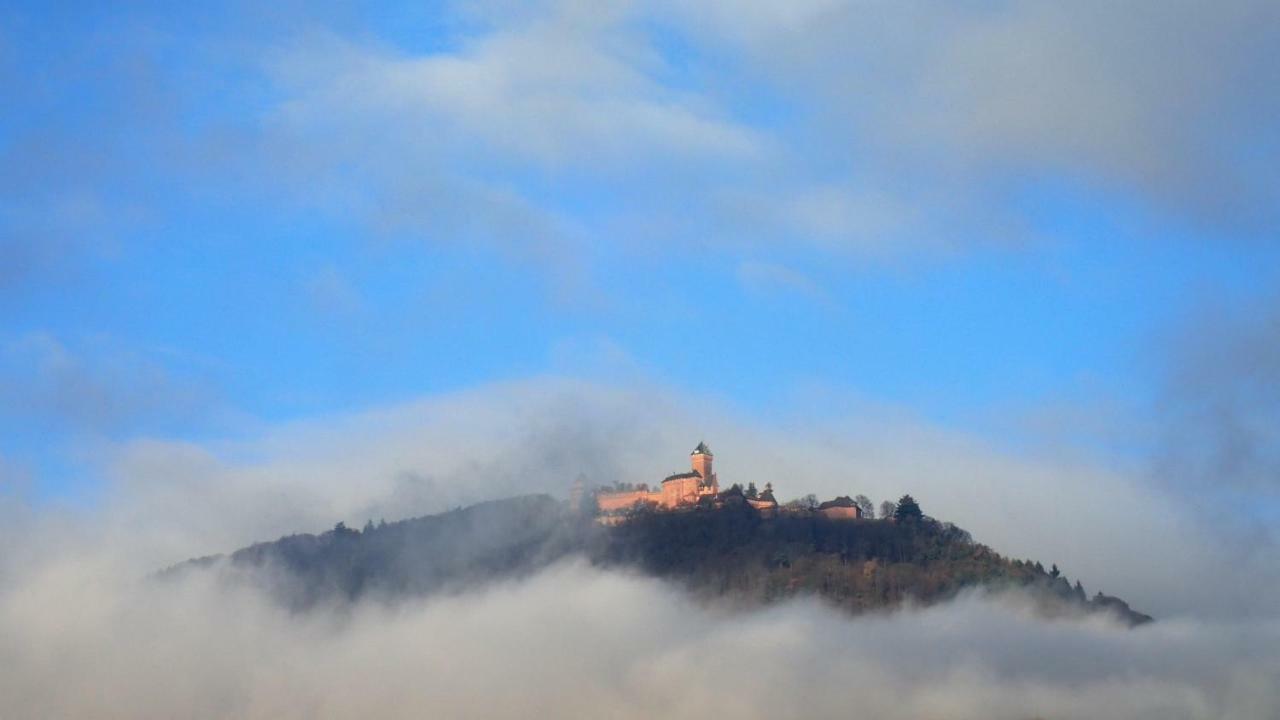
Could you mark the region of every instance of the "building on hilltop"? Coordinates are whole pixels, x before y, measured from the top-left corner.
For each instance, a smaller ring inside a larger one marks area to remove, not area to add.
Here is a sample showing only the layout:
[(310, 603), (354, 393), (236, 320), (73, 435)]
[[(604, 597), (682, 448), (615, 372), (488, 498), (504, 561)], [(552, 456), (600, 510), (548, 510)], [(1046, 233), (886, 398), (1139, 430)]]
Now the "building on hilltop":
[[(667, 475), (656, 489), (644, 483), (636, 485), (617, 483), (612, 487), (600, 488), (594, 491), (594, 509), (601, 523), (609, 525), (620, 523), (631, 513), (638, 510), (679, 511), (697, 508), (709, 508), (749, 506), (766, 518), (776, 516), (780, 511), (771, 483), (766, 483), (763, 491), (757, 492), (753, 482), (745, 491), (736, 483), (722, 491), (714, 467), (714, 455), (703, 441), (690, 454), (691, 470)], [(832, 520), (862, 519), (862, 511), (849, 496), (841, 496), (819, 505), (784, 509), (792, 513), (815, 513)], [(572, 507), (579, 507), (586, 488), (585, 476), (579, 475), (570, 493)]]
[(747, 496), (746, 501), (754, 508), (759, 511), (767, 517), (770, 517), (777, 513), (778, 504), (774, 495), (773, 490), (772, 483), (766, 483), (765, 489), (755, 497)]
[(713, 507), (740, 500), (759, 510), (771, 513), (776, 506), (771, 485), (766, 486), (765, 492), (753, 498), (744, 497), (740, 487), (735, 485), (728, 491), (722, 492), (714, 468), (714, 455), (705, 442), (700, 442), (690, 455), (691, 469), (687, 471), (672, 474), (663, 479), (656, 490), (643, 483), (635, 486), (618, 485), (611, 489), (601, 489), (596, 492), (595, 500), (603, 522), (613, 523), (630, 511), (638, 509), (673, 511), (701, 507)]
[(597, 504), (601, 513), (605, 514), (631, 510), (639, 506), (650, 506), (666, 510), (696, 506), (703, 498), (714, 497), (719, 494), (718, 480), (713, 469), (714, 456), (704, 442), (700, 442), (691, 454), (691, 471), (671, 474), (662, 480), (659, 489), (650, 489), (646, 483), (633, 487), (619, 487), (613, 490), (599, 490), (596, 495)]
[(857, 506), (856, 502), (847, 496), (839, 496), (833, 500), (824, 502), (818, 506), (817, 511), (824, 516), (830, 519), (858, 519), (862, 517), (861, 509)]

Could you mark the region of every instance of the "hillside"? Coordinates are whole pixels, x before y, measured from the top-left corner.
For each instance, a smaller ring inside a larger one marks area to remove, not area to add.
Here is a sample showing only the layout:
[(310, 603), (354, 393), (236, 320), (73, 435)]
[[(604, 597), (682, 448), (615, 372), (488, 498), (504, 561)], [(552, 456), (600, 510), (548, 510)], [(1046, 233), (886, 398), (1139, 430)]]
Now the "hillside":
[(244, 548), (228, 556), (197, 559), (160, 573), (163, 578), (205, 569), (223, 573), (229, 581), (259, 584), (295, 610), (368, 596), (390, 599), (459, 589), (497, 579), (526, 574), (574, 554), (599, 566), (633, 569), (678, 584), (702, 599), (748, 607), (811, 594), (852, 613), (892, 608), (910, 600), (928, 604), (948, 599), (968, 588), (1024, 588), (1046, 614), (1112, 613), (1132, 626), (1151, 620), (1119, 599), (1099, 594), (1089, 600), (1081, 586), (1032, 562), (1011, 560), (972, 540), (964, 530), (928, 518), (900, 523), (883, 520), (830, 520), (813, 513), (795, 512), (765, 518), (747, 505), (700, 511), (639, 513), (623, 524), (605, 528), (547, 496), (527, 496), (485, 503), (441, 514), (352, 530), (341, 525), (320, 535), (294, 535)]
[(1011, 560), (974, 541), (965, 530), (927, 518), (902, 524), (884, 520), (830, 520), (812, 513), (785, 513), (773, 518), (763, 518), (749, 508), (726, 508), (709, 513), (649, 513), (636, 516), (629, 522), (607, 530), (593, 548), (593, 559), (600, 564), (636, 566), (646, 572), (678, 583), (700, 596), (722, 598), (746, 605), (764, 604), (799, 595), (815, 595), (852, 613), (892, 608), (910, 600), (927, 604), (946, 600), (969, 588), (1005, 589), (1015, 587), (1028, 591), (1046, 614), (1111, 612), (1133, 626), (1152, 619), (1132, 610), (1121, 599), (1100, 594), (1088, 599), (1081, 584), (1073, 585), (1054, 570), (1047, 571), (1037, 562)]

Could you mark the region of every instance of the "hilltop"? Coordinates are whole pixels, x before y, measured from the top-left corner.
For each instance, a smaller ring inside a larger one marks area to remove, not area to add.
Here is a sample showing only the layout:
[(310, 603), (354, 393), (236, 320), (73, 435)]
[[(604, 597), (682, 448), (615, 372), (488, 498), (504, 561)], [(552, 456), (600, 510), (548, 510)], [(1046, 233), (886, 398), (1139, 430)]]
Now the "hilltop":
[(1117, 598), (1097, 593), (1090, 599), (1078, 581), (1073, 585), (1054, 568), (1046, 571), (1040, 563), (1004, 558), (953, 525), (922, 516), (904, 520), (834, 519), (815, 511), (763, 512), (744, 502), (678, 512), (636, 511), (623, 522), (607, 525), (546, 495), (534, 495), (489, 502), (436, 515), (351, 529), (341, 525), (319, 535), (297, 534), (250, 546), (230, 554), (189, 561), (160, 573), (167, 578), (199, 571), (219, 572), (227, 580), (264, 586), (279, 601), (296, 610), (368, 597), (390, 600), (458, 590), (496, 580), (522, 576), (569, 557), (580, 557), (598, 567), (630, 569), (671, 582), (705, 600), (740, 607), (760, 606), (800, 596), (815, 596), (849, 613), (892, 609), (910, 601), (926, 604), (944, 601), (967, 589), (1023, 589), (1049, 615), (1108, 613), (1133, 626), (1152, 620)]

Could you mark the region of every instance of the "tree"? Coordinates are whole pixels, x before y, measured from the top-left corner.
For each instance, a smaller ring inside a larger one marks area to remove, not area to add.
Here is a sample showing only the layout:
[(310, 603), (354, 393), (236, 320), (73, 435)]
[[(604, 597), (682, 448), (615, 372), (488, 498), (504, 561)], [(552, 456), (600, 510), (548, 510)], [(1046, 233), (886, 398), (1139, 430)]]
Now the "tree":
[(816, 495), (811, 493), (806, 495), (803, 499), (804, 504), (807, 509), (811, 511), (816, 510), (820, 503)]
[(579, 501), (578, 512), (579, 516), (583, 518), (594, 518), (600, 514), (597, 492), (599, 492), (594, 488), (584, 492)]
[(865, 495), (859, 494), (854, 497), (854, 501), (861, 512), (862, 517), (868, 519), (874, 519), (875, 515), (875, 507), (871, 500)]
[(371, 533), (376, 529), (371, 519), (368, 519), (367, 522), (362, 531), (362, 533), (366, 534)]
[(749, 483), (745, 492), (745, 497), (749, 499), (757, 499), (759, 494), (754, 482), (749, 482)]
[(897, 522), (907, 522), (920, 520), (923, 516), (921, 509), (917, 502), (908, 494), (900, 499), (897, 504), (893, 516)]
[(883, 519), (888, 519), (894, 517), (897, 507), (895, 503), (886, 499), (880, 506), (880, 513), (879, 517)]
[(1053, 564), (1050, 572), (1050, 576), (1055, 579), (1058, 578), (1061, 573), (1057, 565)]

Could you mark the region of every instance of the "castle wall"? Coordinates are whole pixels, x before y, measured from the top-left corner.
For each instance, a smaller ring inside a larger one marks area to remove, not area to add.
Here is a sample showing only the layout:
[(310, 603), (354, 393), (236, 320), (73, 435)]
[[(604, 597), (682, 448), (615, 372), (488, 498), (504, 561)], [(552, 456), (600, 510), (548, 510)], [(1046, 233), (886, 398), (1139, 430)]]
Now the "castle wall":
[(597, 494), (597, 503), (601, 512), (612, 512), (631, 509), (638, 503), (661, 503), (662, 495), (642, 490), (620, 492), (601, 492)]
[(857, 519), (861, 516), (858, 507), (829, 507), (818, 511), (827, 518), (832, 519)]
[(715, 495), (718, 491), (718, 483), (712, 468), (712, 456), (702, 452), (697, 452), (691, 456), (692, 469), (700, 475), (685, 477), (673, 477), (663, 481), (659, 490), (635, 490), (618, 492), (600, 491), (596, 494), (597, 505), (602, 513), (613, 513), (629, 510), (639, 503), (653, 504), (667, 510), (696, 505), (702, 497)]
[(682, 486), (681, 481), (677, 480), (667, 481), (662, 483), (661, 498), (661, 503), (664, 508), (673, 508), (679, 506), (682, 495)]
[(696, 505), (700, 497), (715, 494), (716, 488), (702, 485), (702, 479), (697, 477), (664, 480), (662, 485), (663, 507), (670, 509), (685, 505)]

